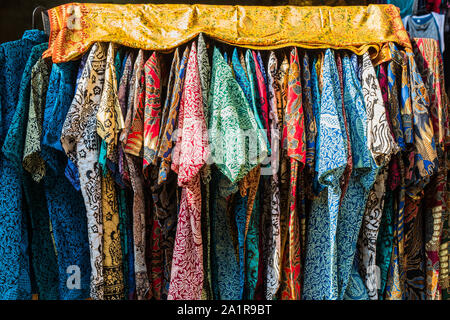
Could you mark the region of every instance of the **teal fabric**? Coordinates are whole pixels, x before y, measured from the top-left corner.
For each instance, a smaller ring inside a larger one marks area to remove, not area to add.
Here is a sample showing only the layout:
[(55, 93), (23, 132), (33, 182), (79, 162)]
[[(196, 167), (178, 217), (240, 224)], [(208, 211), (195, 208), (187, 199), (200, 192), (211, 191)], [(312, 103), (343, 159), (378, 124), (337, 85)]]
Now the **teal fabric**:
[(413, 10), (414, 2), (418, 0), (387, 0), (387, 4), (392, 4), (399, 8), (400, 10), (400, 14), (402, 18), (407, 17), (405, 16), (411, 15), (413, 14)]
[[(6, 239), (0, 234), (1, 248), (9, 247), (5, 253), (0, 251), (1, 257), (0, 274), (8, 278), (4, 280), (0, 279), (0, 299), (31, 299), (31, 293), (40, 293), (43, 299), (54, 299), (58, 297), (56, 259), (50, 237), (48, 212), (42, 186), (34, 182), (22, 166), (26, 127), (30, 100), (31, 80), (31, 70), (47, 47), (47, 36), (39, 30), (28, 30), (21, 40), (3, 44), (1, 48), (0, 58), (2, 69), (1, 81), (2, 111), (2, 133), (1, 140), (4, 157), (0, 157), (2, 163), (0, 171), (2, 178), (0, 184), (0, 191), (1, 233), (5, 232)], [(34, 249), (32, 256), (28, 258), (28, 245)], [(21, 198), (23, 189), (25, 198)], [(48, 268), (42, 267), (48, 263)]]

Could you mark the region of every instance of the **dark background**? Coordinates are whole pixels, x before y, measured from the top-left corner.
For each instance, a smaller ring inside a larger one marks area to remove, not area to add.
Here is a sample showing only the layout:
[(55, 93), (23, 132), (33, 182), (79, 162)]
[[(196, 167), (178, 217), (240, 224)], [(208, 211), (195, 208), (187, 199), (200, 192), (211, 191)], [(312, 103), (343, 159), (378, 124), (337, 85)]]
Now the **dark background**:
[[(175, 4), (179, 3), (192, 4), (196, 3), (200, 4), (233, 5), (263, 5), (267, 6), (276, 5), (324, 5), (325, 3), (328, 5), (365, 5), (369, 3), (374, 3), (377, 1), (363, 0), (329, 0), (325, 1), (311, 0), (246, 0), (242, 1), (232, 0), (183, 0), (155, 1), (117, 0), (113, 1), (109, 0), (79, 1), (45, 0), (0, 0), (0, 43), (18, 39), (22, 37), (24, 31), (32, 28), (32, 14), (34, 9), (38, 6), (43, 6), (48, 9), (55, 7), (59, 5), (72, 2), (89, 3), (105, 3), (128, 4), (152, 3), (156, 4), (169, 3)], [(38, 28), (42, 29), (41, 15), (37, 14), (35, 18)]]

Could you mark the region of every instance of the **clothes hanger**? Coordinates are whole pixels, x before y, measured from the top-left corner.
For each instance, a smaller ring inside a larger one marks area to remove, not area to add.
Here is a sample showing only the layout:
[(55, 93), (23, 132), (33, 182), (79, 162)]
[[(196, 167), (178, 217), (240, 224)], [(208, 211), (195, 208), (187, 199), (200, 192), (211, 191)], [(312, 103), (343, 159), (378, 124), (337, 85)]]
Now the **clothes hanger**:
[(33, 10), (32, 19), (32, 29), (34, 29), (36, 28), (35, 21), (35, 17), (37, 13), (41, 13), (42, 23), (44, 30), (44, 32), (48, 35), (50, 35), (50, 26), (48, 14), (46, 8), (42, 6), (38, 6)]

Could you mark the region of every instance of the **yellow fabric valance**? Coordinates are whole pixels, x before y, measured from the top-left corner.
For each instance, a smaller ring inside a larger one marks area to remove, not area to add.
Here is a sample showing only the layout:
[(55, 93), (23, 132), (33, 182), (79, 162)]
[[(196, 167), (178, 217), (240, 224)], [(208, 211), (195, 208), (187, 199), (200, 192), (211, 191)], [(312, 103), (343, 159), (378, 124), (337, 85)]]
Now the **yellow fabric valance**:
[(135, 48), (167, 51), (191, 40), (201, 32), (219, 41), (232, 45), (255, 49), (276, 49), (289, 46), (295, 46), (312, 49), (326, 48), (341, 49), (348, 49), (358, 54), (362, 54), (372, 47), (376, 56), (390, 42), (394, 42), (403, 47), (412, 48), (406, 31), (403, 26), (398, 8), (392, 5), (381, 5), (330, 7), (326, 6), (316, 7), (284, 6), (265, 7), (256, 6), (190, 5), (158, 4), (121, 5), (109, 4), (69, 3), (49, 10), (51, 30), (48, 50), (44, 53), (44, 57), (51, 57), (55, 63), (69, 61), (84, 53), (95, 42), (112, 42)]

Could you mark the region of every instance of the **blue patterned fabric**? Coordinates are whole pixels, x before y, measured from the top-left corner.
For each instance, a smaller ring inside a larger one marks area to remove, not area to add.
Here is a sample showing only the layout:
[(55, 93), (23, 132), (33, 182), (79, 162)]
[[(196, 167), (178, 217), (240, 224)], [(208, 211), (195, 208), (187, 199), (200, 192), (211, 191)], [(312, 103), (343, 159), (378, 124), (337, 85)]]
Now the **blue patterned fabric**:
[(235, 251), (231, 234), (231, 228), (227, 214), (227, 199), (225, 195), (235, 192), (236, 185), (230, 183), (229, 181), (217, 168), (213, 167), (211, 186), (211, 255), (212, 285), (213, 295), (215, 300), (238, 300), (242, 298), (241, 289), (241, 280), (239, 263), (234, 252)]
[[(28, 253), (27, 217), (23, 205), (21, 179), (22, 168), (20, 170), (21, 158), (19, 165), (6, 156), (0, 156), (0, 257), (0, 299), (4, 300), (21, 299), (31, 299), (30, 269)], [(20, 40), (0, 44), (0, 117), (1, 121), (0, 128), (0, 145), (3, 149), (8, 150), (4, 143), (8, 131), (12, 122), (19, 99), (22, 75), (33, 47), (38, 44), (47, 41), (47, 36), (41, 30), (27, 30)]]
[(237, 230), (239, 254), (239, 272), (240, 280), (239, 299), (243, 299), (245, 280), (245, 269), (244, 258), (245, 236), (245, 232), (246, 216), (248, 196), (242, 197), (239, 191), (236, 195), (235, 215), (235, 219)]
[(40, 58), (42, 54), (48, 47), (48, 43), (43, 43), (33, 47), (25, 67), (22, 77), (19, 96), (19, 100), (3, 146), (3, 152), (17, 167), (22, 183), (29, 220), (30, 258), (32, 268), (36, 287), (32, 293), (38, 293), (40, 300), (58, 299), (58, 277), (56, 255), (52, 241), (50, 230), (50, 221), (45, 199), (44, 187), (42, 182), (35, 182), (29, 173), (23, 169), (22, 164), (30, 103), (32, 68)]
[(327, 299), (334, 300), (338, 298), (338, 286), (336, 264), (337, 253), (336, 240), (336, 232), (341, 192), (339, 180), (345, 169), (347, 162), (347, 142), (345, 138), (346, 134), (342, 112), (341, 88), (333, 50), (327, 50), (325, 54), (322, 72), (323, 78), (323, 89), (320, 101), (319, 128), (318, 141), (316, 145), (317, 166), (319, 179), (319, 183), (325, 187), (317, 199), (313, 199), (310, 217), (308, 224), (303, 292), (303, 299), (310, 300), (320, 300)]
[(369, 298), (366, 287), (358, 271), (359, 267), (358, 254), (355, 254), (355, 258), (353, 263), (351, 269), (350, 277), (343, 298), (345, 300), (369, 300)]
[[(65, 170), (67, 162), (67, 158), (60, 143), (60, 137), (63, 124), (75, 92), (76, 72), (80, 62), (74, 61), (60, 64), (54, 64), (52, 68), (44, 113), (42, 138), (41, 143), (41, 156), (46, 162), (46, 175), (43, 180), (45, 185), (45, 197), (49, 211), (55, 244), (58, 254), (59, 286), (60, 299), (67, 300), (85, 299), (89, 297), (90, 277), (91, 271), (89, 251), (89, 243), (87, 233), (87, 225), (86, 212), (81, 192), (75, 189), (65, 175)], [(76, 270), (80, 271), (80, 281), (79, 286), (68, 286), (67, 283), (73, 283), (69, 278)]]
[[(352, 272), (352, 268), (356, 250), (356, 245), (369, 192), (375, 180), (378, 169), (368, 148), (367, 139), (367, 117), (361, 85), (354, 70), (349, 56), (343, 56), (343, 73), (344, 105), (350, 132), (350, 139), (352, 151), (353, 169), (349, 182), (347, 191), (343, 198), (338, 218), (337, 233), (337, 256), (338, 272), (339, 294), (338, 299), (343, 299), (350, 277), (359, 277), (358, 272)], [(349, 292), (347, 296), (362, 296), (354, 292)], [(354, 279), (353, 283), (362, 282), (362, 279)], [(349, 286), (350, 291), (359, 287)]]

